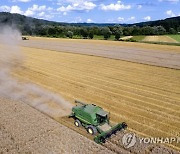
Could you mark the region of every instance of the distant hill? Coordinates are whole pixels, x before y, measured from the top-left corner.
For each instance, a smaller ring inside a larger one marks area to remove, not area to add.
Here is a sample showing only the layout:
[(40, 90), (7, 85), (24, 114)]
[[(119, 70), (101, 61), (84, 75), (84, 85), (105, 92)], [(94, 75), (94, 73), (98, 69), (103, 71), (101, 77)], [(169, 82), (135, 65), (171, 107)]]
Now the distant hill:
[[(5, 12), (0, 12), (0, 23), (6, 24), (23, 25), (35, 26), (44, 25), (62, 26), (67, 26), (65, 25), (74, 26), (96, 26), (100, 27), (111, 26), (117, 25), (118, 24), (113, 23), (69, 23), (59, 22), (49, 21), (41, 19), (31, 18), (33, 17), (27, 17), (23, 15), (17, 14), (13, 14)], [(140, 27), (147, 26), (162, 26), (167, 30), (169, 30), (169, 27), (176, 29), (177, 29), (178, 26), (180, 26), (180, 16), (177, 17), (169, 18), (166, 19), (153, 21), (136, 23), (132, 24), (119, 24), (119, 25), (124, 26), (126, 27), (135, 25)]]
[(0, 23), (3, 24), (21, 25), (29, 24), (30, 25), (61, 25), (64, 23), (61, 23), (50, 21), (39, 19), (34, 18), (25, 16), (23, 15), (17, 14), (13, 14), (5, 12), (0, 12)]
[(71, 23), (57, 22), (51, 21), (29, 17), (23, 15), (17, 14), (13, 14), (5, 12), (0, 12), (0, 23), (7, 24), (22, 25), (29, 24), (30, 26), (39, 25), (46, 25), (63, 26), (67, 26), (65, 25), (74, 26), (96, 26), (100, 27), (107, 26), (112, 26), (117, 25), (113, 23), (103, 24), (105, 23), (100, 24), (94, 23)]
[(146, 22), (137, 23), (129, 25), (127, 26), (131, 26), (135, 25), (140, 27), (147, 26), (163, 26), (168, 32), (170, 28), (172, 28), (177, 29), (180, 25), (180, 16), (176, 17), (174, 17), (161, 20), (152, 21)]
[(13, 26), (20, 30), (23, 35), (47, 36), (50, 37), (71, 37), (75, 36), (81, 38), (93, 37), (94, 35), (103, 36), (104, 36), (105, 40), (107, 36), (108, 39), (111, 35), (117, 35), (118, 38), (122, 34), (127, 36), (132, 35), (156, 35), (173, 34), (177, 34), (180, 30), (180, 17), (167, 18), (167, 19), (154, 21), (144, 22), (131, 24), (127, 24), (105, 23), (71, 23), (57, 22), (40, 19), (33, 18), (18, 14), (13, 14), (5, 12), (0, 12), (0, 26), (3, 24)]

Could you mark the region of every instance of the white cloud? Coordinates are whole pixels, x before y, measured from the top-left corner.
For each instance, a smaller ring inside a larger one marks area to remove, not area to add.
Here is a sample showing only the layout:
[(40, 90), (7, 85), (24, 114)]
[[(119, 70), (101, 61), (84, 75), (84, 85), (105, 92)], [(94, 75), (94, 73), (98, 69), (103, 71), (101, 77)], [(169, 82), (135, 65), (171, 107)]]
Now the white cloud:
[(136, 20), (135, 19), (135, 17), (133, 16), (129, 18), (128, 17), (128, 21)]
[(23, 12), (20, 7), (16, 5), (11, 7), (4, 5), (5, 6), (0, 6), (0, 11), (4, 12), (8, 12), (13, 13), (23, 14)]
[(22, 9), (18, 6), (12, 6), (10, 12), (10, 13), (14, 13), (23, 14), (23, 11), (20, 10)]
[(39, 5), (38, 11), (41, 11), (46, 9), (46, 6), (44, 5), (40, 6)]
[(36, 13), (34, 12), (33, 11), (28, 9), (28, 10), (25, 11), (24, 15), (27, 16), (32, 16)]
[(54, 9), (50, 7), (48, 7), (45, 5), (41, 5), (41, 6), (34, 4), (33, 6), (28, 8), (25, 12), (24, 15), (27, 16), (36, 17), (40, 17), (42, 19), (47, 19), (45, 20), (49, 19), (52, 19), (54, 16), (52, 12)]
[(39, 6), (35, 4), (30, 8), (29, 7), (30, 10), (35, 11), (42, 11), (46, 9), (46, 5)]
[(136, 19), (133, 15), (132, 17), (130, 17), (126, 19), (122, 17), (118, 17), (117, 21), (120, 22), (126, 23), (127, 22), (131, 22), (135, 20)]
[(67, 14), (67, 12), (63, 12), (63, 15), (66, 16)]
[(0, 11), (5, 12), (16, 13), (21, 14), (27, 16), (35, 17), (39, 17), (43, 19), (50, 19), (54, 17), (53, 13), (52, 12), (54, 9), (50, 7), (47, 8), (46, 5), (43, 5), (39, 6), (35, 4), (33, 6), (29, 8), (25, 11), (22, 11), (20, 7), (16, 5), (11, 7), (4, 5), (5, 6), (0, 6)]
[(166, 10), (166, 14), (171, 17), (177, 16), (173, 13), (173, 11), (172, 10), (168, 10), (167, 12)]
[(140, 9), (142, 8), (142, 5), (138, 5), (137, 8)]
[(87, 23), (92, 23), (94, 21), (91, 19), (87, 19)]
[(78, 23), (82, 22), (82, 18), (80, 17), (76, 17), (74, 21), (72, 22)]
[(54, 18), (54, 15), (48, 14), (50, 15), (43, 15), (45, 16), (41, 18), (44, 19), (48, 20)]
[(124, 18), (122, 17), (118, 17), (118, 21), (121, 22), (125, 21), (124, 20)]
[(94, 9), (96, 6), (96, 4), (92, 3), (94, 2), (80, 0), (70, 1), (72, 0), (66, 0), (71, 3), (70, 4), (66, 6), (62, 6), (57, 9), (57, 11), (62, 12), (77, 11), (88, 11)]
[(41, 12), (47, 10), (51, 10), (51, 8), (46, 8), (46, 5), (39, 6), (35, 4), (33, 6), (29, 8), (25, 11), (24, 15), (29, 16), (34, 16), (37, 12)]
[(52, 11), (54, 9), (52, 7), (48, 7), (47, 10), (48, 11)]
[(74, 8), (70, 5), (69, 5), (66, 7), (62, 6), (57, 9), (57, 11), (63, 12), (67, 11), (66, 12), (74, 10), (72, 9)]
[(4, 6), (0, 6), (0, 11), (5, 12), (10, 12), (11, 8), (9, 6), (3, 5)]
[(45, 14), (45, 12), (41, 12), (37, 15), (40, 17), (43, 17)]
[(146, 16), (145, 18), (144, 16), (144, 20), (149, 21), (151, 20), (151, 17), (150, 16)]
[(4, 12), (8, 12), (13, 13), (23, 14), (23, 12), (19, 6), (15, 5), (10, 7), (6, 5), (2, 5), (4, 6), (0, 6), (0, 11)]
[(113, 11), (117, 11), (122, 10), (131, 9), (131, 5), (126, 5), (122, 4), (122, 2), (121, 1), (117, 1), (117, 3), (116, 4), (112, 3), (108, 5), (101, 4), (100, 7), (101, 10), (105, 10), (106, 11), (110, 10)]

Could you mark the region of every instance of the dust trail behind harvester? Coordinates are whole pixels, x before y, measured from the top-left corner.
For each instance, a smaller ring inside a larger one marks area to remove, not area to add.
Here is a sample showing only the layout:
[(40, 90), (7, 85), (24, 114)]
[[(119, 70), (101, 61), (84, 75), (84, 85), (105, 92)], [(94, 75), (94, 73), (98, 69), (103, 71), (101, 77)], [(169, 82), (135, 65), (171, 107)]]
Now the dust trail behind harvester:
[[(46, 90), (34, 84), (30, 83), (24, 83), (20, 82), (11, 75), (12, 71), (22, 65), (25, 58), (23, 54), (18, 46), (18, 41), (22, 40), (21, 39), (21, 35), (19, 31), (8, 26), (4, 26), (3, 28), (1, 25), (0, 34), (0, 97), (6, 97), (17, 101), (21, 101), (26, 103), (36, 108), (41, 111), (46, 113), (53, 117), (62, 116), (68, 115), (70, 113), (72, 106), (72, 104), (66, 101), (60, 96)], [(56, 106), (54, 107), (50, 105), (52, 103)]]

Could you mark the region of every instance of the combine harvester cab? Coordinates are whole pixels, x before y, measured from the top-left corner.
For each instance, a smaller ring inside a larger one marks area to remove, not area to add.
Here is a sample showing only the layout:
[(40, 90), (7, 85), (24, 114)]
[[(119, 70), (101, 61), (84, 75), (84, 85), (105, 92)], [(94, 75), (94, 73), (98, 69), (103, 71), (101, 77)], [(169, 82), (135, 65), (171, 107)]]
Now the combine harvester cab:
[(87, 132), (91, 134), (92, 135), (98, 135), (94, 137), (94, 141), (99, 144), (101, 143), (105, 143), (106, 139), (107, 139), (117, 132), (123, 129), (125, 129), (127, 128), (127, 124), (125, 122), (117, 124), (118, 125), (113, 126), (110, 124), (110, 120), (109, 113), (105, 111), (100, 107), (93, 104), (86, 104), (79, 101), (76, 101), (74, 102), (79, 104), (72, 108), (72, 112), (70, 116), (68, 117), (74, 118), (75, 121), (74, 122), (75, 126), (79, 127), (82, 126), (86, 128)]

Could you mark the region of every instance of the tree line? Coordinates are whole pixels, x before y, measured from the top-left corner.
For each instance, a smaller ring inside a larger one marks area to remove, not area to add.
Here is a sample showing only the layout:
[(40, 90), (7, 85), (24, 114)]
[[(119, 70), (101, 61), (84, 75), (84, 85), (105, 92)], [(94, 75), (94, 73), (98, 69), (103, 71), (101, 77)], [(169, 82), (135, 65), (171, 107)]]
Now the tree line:
[(118, 40), (122, 35), (124, 36), (128, 36), (133, 35), (131, 36), (138, 35), (157, 35), (174, 34), (178, 34), (179, 31), (180, 33), (180, 25), (177, 29), (171, 28), (170, 28), (168, 32), (163, 26), (157, 26), (149, 27), (151, 26), (137, 27), (139, 26), (124, 27), (119, 25), (103, 27), (93, 26), (94, 27), (80, 26), (59, 26), (47, 25), (43, 25), (35, 27), (31, 27), (31, 26), (27, 24), (23, 27), (19, 27), (22, 32), (22, 34), (27, 35), (47, 36), (50, 37), (66, 37), (73, 38), (73, 36), (77, 36), (81, 37), (85, 39), (90, 38), (88, 39), (93, 39), (95, 35), (98, 36), (103, 36), (105, 40), (106, 39), (108, 39), (112, 36), (110, 35), (114, 35), (116, 40)]

